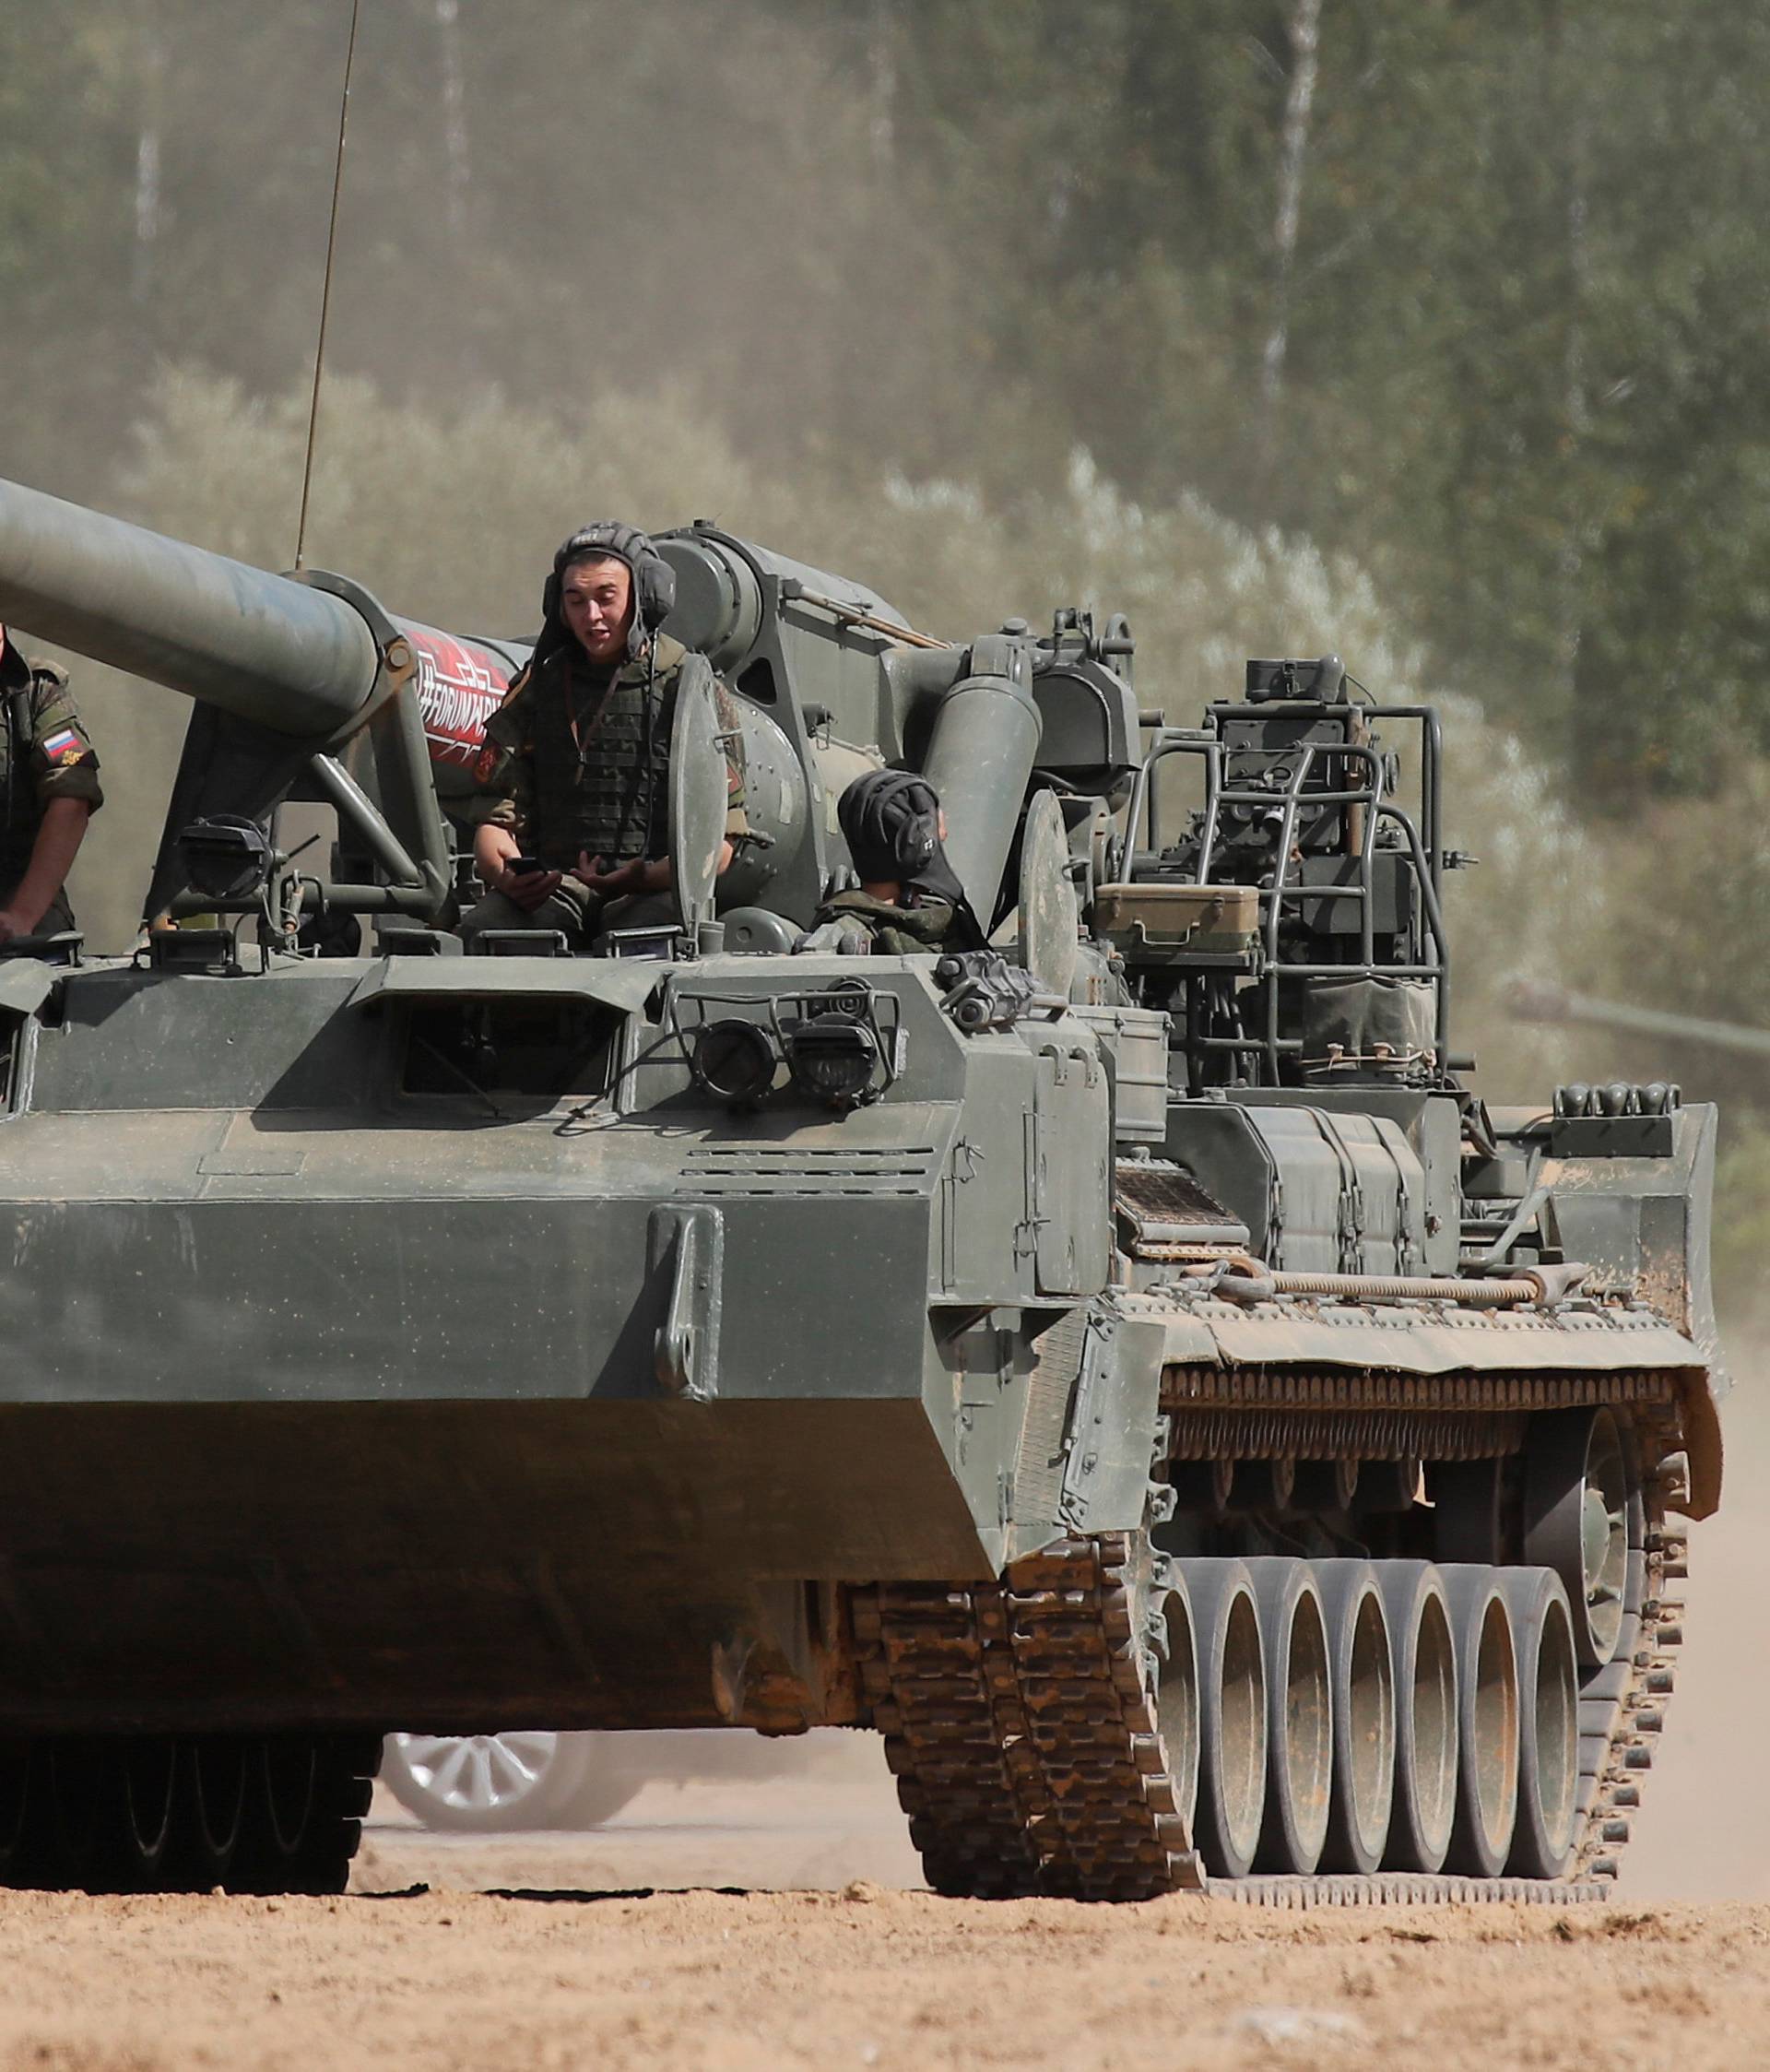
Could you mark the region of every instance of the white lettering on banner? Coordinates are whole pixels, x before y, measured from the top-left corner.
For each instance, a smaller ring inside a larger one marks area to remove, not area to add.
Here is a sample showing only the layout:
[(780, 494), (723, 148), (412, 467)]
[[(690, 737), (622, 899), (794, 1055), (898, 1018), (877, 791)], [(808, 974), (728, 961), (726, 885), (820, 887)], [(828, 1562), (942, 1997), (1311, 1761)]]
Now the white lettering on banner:
[(419, 705), (434, 762), (472, 764), (483, 745), (485, 723), (504, 698), (508, 681), (496, 668), (460, 643), (432, 635), (413, 635), (412, 640), (418, 657), (418, 687)]

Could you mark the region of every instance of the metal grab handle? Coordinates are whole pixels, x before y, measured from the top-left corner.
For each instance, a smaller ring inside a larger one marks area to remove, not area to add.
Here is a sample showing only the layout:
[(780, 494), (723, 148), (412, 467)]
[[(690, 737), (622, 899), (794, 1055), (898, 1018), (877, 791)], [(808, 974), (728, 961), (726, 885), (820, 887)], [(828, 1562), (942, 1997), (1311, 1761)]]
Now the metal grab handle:
[(662, 1320), (654, 1336), (654, 1369), (664, 1391), (687, 1401), (708, 1402), (716, 1393), (719, 1325), (722, 1307), (723, 1220), (717, 1209), (697, 1204), (684, 1209), (655, 1207), (648, 1220), (648, 1262), (653, 1273), (667, 1260), (669, 1267), (668, 1294)]

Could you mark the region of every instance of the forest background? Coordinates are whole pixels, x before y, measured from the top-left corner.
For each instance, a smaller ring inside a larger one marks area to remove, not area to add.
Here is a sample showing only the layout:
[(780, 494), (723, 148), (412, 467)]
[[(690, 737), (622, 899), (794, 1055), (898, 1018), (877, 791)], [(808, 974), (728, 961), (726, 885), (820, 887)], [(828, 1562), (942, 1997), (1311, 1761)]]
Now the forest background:
[[(309, 557), (456, 630), (522, 631), (556, 539), (592, 515), (664, 525), (702, 515), (876, 586), (920, 623), (956, 636), (1073, 602), (1131, 614), (1141, 697), (1183, 716), (1235, 685), (1243, 655), (1339, 650), (1377, 694), (1449, 696), (1452, 837), (1484, 860), (1456, 886), (1461, 1028), (1497, 1097), (1540, 1098), (1558, 1078), (1670, 1074), (1726, 1106), (1717, 1259), (1735, 1313), (1754, 1302), (1770, 1225), (1770, 1083), (1726, 1050), (1521, 1026), (1502, 1007), (1520, 977), (1770, 1028), (1770, 281), (1759, 230), (1770, 210), (1770, 16), (1746, 0), (363, 0)], [(291, 561), (349, 0), (17, 0), (0, 13), (0, 472), (275, 567)], [(91, 933), (126, 940), (184, 713), (178, 700), (80, 672), (112, 791), (76, 886)]]

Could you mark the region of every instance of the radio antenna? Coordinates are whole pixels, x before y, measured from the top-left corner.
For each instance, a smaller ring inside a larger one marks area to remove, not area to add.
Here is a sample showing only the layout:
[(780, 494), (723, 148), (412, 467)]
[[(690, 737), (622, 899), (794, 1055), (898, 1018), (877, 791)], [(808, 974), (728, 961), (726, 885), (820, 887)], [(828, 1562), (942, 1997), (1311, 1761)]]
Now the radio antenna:
[(334, 268), (349, 104), (360, 0), (353, 0), (339, 115), (338, 131), (323, 290), (305, 452), (294, 566), (298, 572), (304, 566), (304, 550)]

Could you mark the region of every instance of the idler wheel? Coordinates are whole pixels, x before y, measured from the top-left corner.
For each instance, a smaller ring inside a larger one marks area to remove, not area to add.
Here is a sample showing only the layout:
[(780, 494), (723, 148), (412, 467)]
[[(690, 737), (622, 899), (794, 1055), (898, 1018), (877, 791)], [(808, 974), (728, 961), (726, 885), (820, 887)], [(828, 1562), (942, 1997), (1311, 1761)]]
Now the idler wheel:
[(1266, 1808), (1255, 1865), (1264, 1873), (1304, 1876), (1315, 1871), (1327, 1839), (1333, 1763), (1332, 1682), (1326, 1626), (1318, 1587), (1308, 1563), (1292, 1557), (1258, 1557), (1245, 1563), (1254, 1583), (1264, 1638), (1268, 1726)]
[(1383, 1861), (1386, 1869), (1431, 1874), (1441, 1870), (1449, 1847), (1456, 1811), (1458, 1762), (1458, 1715), (1456, 1647), (1449, 1607), (1441, 1574), (1432, 1563), (1386, 1560), (1375, 1566), (1390, 1634), (1396, 1698), (1396, 1783), (1388, 1845)]
[(1388, 1838), (1395, 1783), (1396, 1747), (1395, 1691), (1388, 1628), (1373, 1564), (1360, 1559), (1331, 1559), (1314, 1564), (1326, 1622), (1333, 1690), (1334, 1769), (1328, 1834), (1321, 1859), (1324, 1869), (1367, 1875), (1381, 1864)]
[(1268, 1691), (1260, 1616), (1249, 1572), (1240, 1560), (1199, 1558), (1178, 1562), (1191, 1601), (1198, 1657), (1200, 1738), (1195, 1842), (1210, 1874), (1235, 1879), (1248, 1875), (1260, 1840), (1266, 1795)]
[(1572, 1862), (1575, 1842), (1578, 1780), (1578, 1690), (1573, 1619), (1561, 1579), (1546, 1569), (1513, 1568), (1499, 1572), (1512, 1616), (1519, 1699), (1517, 1815), (1507, 1868), (1512, 1876), (1552, 1879), (1564, 1877)]
[(1497, 1877), (1504, 1866), (1511, 1846), (1517, 1811), (1519, 1715), (1516, 1654), (1507, 1599), (1499, 1581), (1501, 1571), (1483, 1566), (1447, 1565), (1441, 1569), (1456, 1641), (1458, 1687), (1458, 1772), (1456, 1817), (1445, 1867), (1452, 1873), (1482, 1877)]
[(1579, 1667), (1602, 1668), (1616, 1653), (1623, 1624), (1631, 1557), (1644, 1545), (1644, 1502), (1624, 1432), (1612, 1411), (1603, 1407), (1541, 1414), (1529, 1426), (1525, 1474), (1524, 1561), (1553, 1569), (1566, 1590)]

